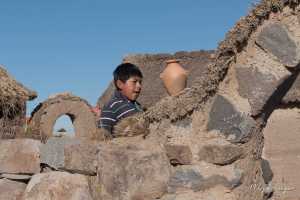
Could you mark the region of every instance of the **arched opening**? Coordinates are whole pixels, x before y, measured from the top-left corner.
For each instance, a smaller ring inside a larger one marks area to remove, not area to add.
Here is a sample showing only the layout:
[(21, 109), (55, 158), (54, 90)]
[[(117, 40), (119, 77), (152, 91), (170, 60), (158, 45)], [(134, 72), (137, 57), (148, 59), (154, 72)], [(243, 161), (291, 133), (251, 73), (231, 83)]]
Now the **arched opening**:
[(53, 135), (55, 136), (66, 135), (71, 136), (75, 136), (75, 129), (73, 123), (74, 117), (73, 119), (72, 115), (64, 114), (57, 119), (53, 128)]
[(300, 168), (300, 153), (300, 108), (288, 108), (280, 109), (276, 109), (271, 115), (263, 132), (265, 139), (265, 143), (263, 153), (263, 158), (268, 161), (271, 170), (273, 174), (272, 183), (274, 191), (274, 199), (298, 199), (300, 192), (300, 175), (297, 170)]

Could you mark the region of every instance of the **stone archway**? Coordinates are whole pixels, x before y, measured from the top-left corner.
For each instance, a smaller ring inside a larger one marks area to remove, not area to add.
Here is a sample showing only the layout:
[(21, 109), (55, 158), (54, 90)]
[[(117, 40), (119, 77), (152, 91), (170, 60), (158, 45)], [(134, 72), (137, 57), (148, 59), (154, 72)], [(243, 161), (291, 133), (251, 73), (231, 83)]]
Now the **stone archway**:
[(69, 116), (73, 124), (75, 131), (75, 136), (77, 137), (89, 139), (103, 139), (100, 131), (97, 127), (97, 119), (94, 113), (91, 112), (91, 105), (88, 104), (88, 102), (79, 97), (73, 95), (69, 93), (62, 93), (64, 94), (59, 94), (52, 97), (37, 106), (31, 115), (32, 115), (29, 127), (30, 132), (33, 138), (38, 139), (45, 141), (52, 136), (53, 132), (53, 128), (57, 119), (61, 116), (65, 115)]

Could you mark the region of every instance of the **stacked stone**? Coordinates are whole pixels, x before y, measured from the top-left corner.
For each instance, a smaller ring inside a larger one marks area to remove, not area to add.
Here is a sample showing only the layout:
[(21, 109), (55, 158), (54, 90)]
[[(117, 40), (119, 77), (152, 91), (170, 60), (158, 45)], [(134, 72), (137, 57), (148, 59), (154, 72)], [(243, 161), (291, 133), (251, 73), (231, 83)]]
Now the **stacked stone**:
[[(89, 175), (94, 175), (96, 172), (95, 168), (92, 168), (93, 162), (92, 158), (95, 153), (95, 146), (86, 143), (82, 146), (82, 142), (76, 139), (68, 138), (52, 138), (47, 144), (43, 144), (39, 141), (30, 139), (23, 139), (1, 140), (0, 145), (1, 152), (0, 155), (0, 199), (12, 200), (46, 199), (92, 199), (89, 189)], [(56, 140), (60, 142), (55, 143)]]
[[(117, 138), (110, 141), (95, 141), (87, 140), (83, 137), (73, 138), (64, 137), (60, 138), (50, 137), (45, 144), (29, 139), (0, 140), (0, 199), (20, 199), (25, 200), (46, 199), (70, 200), (77, 199), (133, 200), (189, 200), (220, 199), (233, 200), (237, 199), (250, 200), (255, 199), (260, 200), (268, 198), (272, 192), (270, 185), (272, 174), (267, 162), (268, 158), (262, 159), (262, 152), (264, 144), (262, 130), (270, 115), (282, 102), (298, 76), (300, 59), (299, 53), (300, 43), (298, 16), (294, 14), (298, 9), (292, 9), (286, 6), (281, 13), (277, 13), (275, 17), (261, 22), (260, 26), (252, 33), (248, 40), (231, 61), (225, 78), (220, 84), (216, 93), (190, 114), (181, 119), (166, 117), (156, 121), (152, 121), (149, 126), (149, 134), (145, 137), (140, 136)], [(182, 105), (183, 109), (189, 105)]]
[(99, 199), (132, 199), (136, 198), (145, 199), (154, 199), (163, 195), (170, 175), (169, 162), (166, 155), (161, 146), (157, 143), (139, 138), (134, 138), (127, 140), (118, 139), (108, 143), (102, 142), (102, 143), (65, 136), (63, 137), (52, 137), (44, 144), (36, 140), (26, 139), (0, 140), (0, 199), (4, 199), (8, 200), (13, 199), (31, 200), (38, 199), (78, 200)]

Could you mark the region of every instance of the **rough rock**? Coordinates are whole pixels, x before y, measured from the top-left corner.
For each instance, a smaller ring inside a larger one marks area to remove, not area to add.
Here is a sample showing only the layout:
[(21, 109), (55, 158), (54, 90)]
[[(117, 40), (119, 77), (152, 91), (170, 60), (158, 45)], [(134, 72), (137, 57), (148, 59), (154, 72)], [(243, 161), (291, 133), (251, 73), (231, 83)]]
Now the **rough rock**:
[(124, 139), (117, 139), (107, 144), (101, 145), (98, 156), (98, 184), (101, 188), (102, 194), (101, 198), (107, 200), (127, 200), (136, 199), (150, 200), (161, 197), (166, 191), (167, 185), (170, 175), (170, 166), (169, 161), (162, 147), (157, 142), (149, 140), (145, 140), (142, 138), (128, 138)]
[(272, 54), (276, 57), (278, 58), (278, 60), (286, 66), (291, 67), (296, 67), (299, 63), (300, 59), (299, 58), (297, 45), (289, 35), (288, 31), (282, 24), (278, 23), (273, 23), (263, 28), (263, 29), (258, 36), (257, 41), (256, 39), (257, 44), (263, 48), (266, 51)]
[(299, 103), (300, 101), (300, 76), (298, 75), (292, 86), (284, 97), (283, 96), (282, 103), (285, 104), (292, 104)]
[(263, 174), (263, 178), (266, 184), (271, 182), (273, 178), (274, 175), (270, 165), (269, 161), (265, 160), (267, 159), (262, 159), (261, 164), (261, 166)]
[(40, 172), (40, 149), (41, 143), (38, 141), (30, 139), (14, 139), (10, 140), (0, 140), (0, 173), (23, 174), (34, 174)]
[(178, 165), (176, 164), (185, 165), (191, 164), (192, 160), (192, 153), (190, 147), (187, 145), (182, 145), (176, 144), (168, 143), (165, 145), (166, 153), (172, 165)]
[(207, 190), (207, 189), (215, 187), (217, 185), (222, 185), (228, 188), (233, 188), (237, 186), (241, 183), (242, 172), (240, 170), (236, 169), (232, 166), (220, 167), (222, 168), (203, 162), (201, 162), (196, 165), (182, 166), (177, 167), (170, 178), (168, 185), (168, 193), (176, 193), (176, 194), (187, 191), (194, 191), (194, 192)]
[(93, 200), (89, 190), (89, 186), (88, 182), (87, 177), (77, 174), (70, 174), (66, 172), (49, 172), (51, 173), (46, 173), (34, 175), (30, 182), (28, 184), (25, 191), (24, 196), (24, 200), (54, 200), (52, 199), (59, 200)]
[(72, 138), (67, 136), (65, 137), (54, 137), (49, 139), (46, 144), (42, 145), (41, 150), (41, 163), (46, 164), (53, 168), (67, 171), (75, 173), (79, 173), (89, 175), (96, 175), (97, 153), (98, 153), (97, 144), (87, 140), (81, 140), (77, 138)]
[(24, 183), (17, 182), (5, 179), (0, 179), (0, 199), (3, 200), (23, 200), (22, 197), (26, 187), (26, 184)]
[(235, 108), (227, 99), (220, 95), (217, 95), (212, 105), (209, 116), (209, 121), (207, 127), (208, 131), (215, 130), (219, 131), (226, 136), (229, 141), (234, 143), (245, 142), (249, 139), (252, 128), (256, 125), (255, 121), (249, 116), (245, 114), (238, 112)]
[(227, 165), (232, 163), (238, 159), (243, 155), (243, 149), (240, 147), (236, 145), (230, 144), (207, 144), (200, 148), (198, 156), (199, 156), (199, 160), (203, 160), (209, 163), (220, 165)]
[(280, 98), (278, 87), (280, 90), (280, 86), (288, 79), (289, 75), (287, 74), (282, 74), (282, 76), (277, 78), (271, 74), (262, 73), (259, 71), (254, 69), (243, 67), (237, 67), (237, 77), (239, 81), (239, 91), (242, 96), (249, 99), (249, 102), (251, 106), (251, 115), (256, 116), (263, 112), (264, 107), (268, 104), (270, 104), (269, 99), (273, 97)]
[(201, 188), (204, 183), (204, 178), (201, 174), (201, 172), (197, 171), (194, 169), (190, 167), (187, 167), (183, 166), (177, 168), (174, 173), (171, 177), (168, 184), (168, 193), (173, 193), (181, 191), (188, 190), (198, 191), (205, 188)]

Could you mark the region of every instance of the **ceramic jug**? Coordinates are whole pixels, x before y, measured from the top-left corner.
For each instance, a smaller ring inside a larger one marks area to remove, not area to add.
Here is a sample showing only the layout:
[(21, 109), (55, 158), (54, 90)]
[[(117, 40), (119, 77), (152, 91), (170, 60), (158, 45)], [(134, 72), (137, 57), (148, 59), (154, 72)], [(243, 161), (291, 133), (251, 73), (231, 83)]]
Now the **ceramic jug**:
[(168, 94), (172, 96), (175, 96), (186, 87), (187, 79), (188, 72), (179, 64), (179, 60), (173, 59), (171, 60), (167, 60), (166, 62), (166, 66), (164, 70), (160, 75), (160, 77), (163, 81), (164, 85), (167, 90)]

